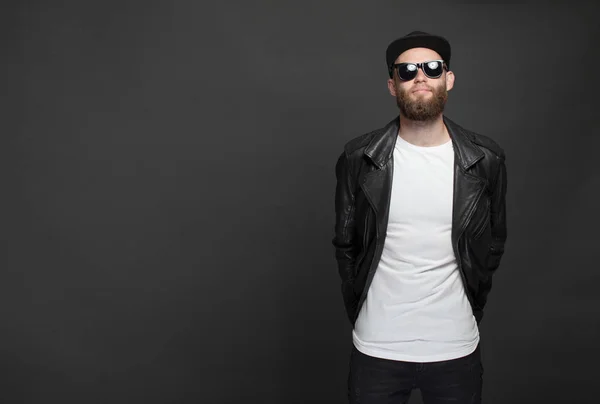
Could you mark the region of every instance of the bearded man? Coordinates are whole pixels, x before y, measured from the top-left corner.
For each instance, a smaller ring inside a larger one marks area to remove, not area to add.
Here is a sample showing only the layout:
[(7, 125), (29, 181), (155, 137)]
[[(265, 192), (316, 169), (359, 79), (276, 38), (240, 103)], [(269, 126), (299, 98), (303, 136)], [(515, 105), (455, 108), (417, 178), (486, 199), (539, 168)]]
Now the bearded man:
[(494, 140), (459, 126), (443, 114), (449, 90), (454, 87), (455, 77), (450, 68), (451, 46), (444, 37), (417, 31), (391, 42), (386, 51), (386, 61), (389, 73), (388, 90), (397, 100), (400, 115), (382, 128), (355, 138), (346, 143), (336, 165), (335, 218), (335, 235), (333, 239), (346, 312), (352, 327), (352, 348), (348, 381), (348, 396), (351, 404), (407, 403), (412, 390), (419, 389), (425, 404), (455, 402), (463, 404), (481, 402), (483, 369), (481, 358), (479, 327), (494, 275), (500, 263), (506, 238), (505, 201), (507, 182), (504, 151)]

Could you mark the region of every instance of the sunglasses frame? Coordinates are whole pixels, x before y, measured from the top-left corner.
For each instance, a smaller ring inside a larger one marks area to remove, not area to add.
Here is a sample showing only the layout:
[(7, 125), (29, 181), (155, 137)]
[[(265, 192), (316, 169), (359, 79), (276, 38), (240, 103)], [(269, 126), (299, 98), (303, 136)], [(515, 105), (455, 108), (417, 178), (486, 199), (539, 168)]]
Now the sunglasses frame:
[[(421, 69), (426, 77), (433, 79), (436, 79), (442, 76), (444, 70), (448, 70), (446, 65), (443, 60), (431, 60), (429, 61), (425, 61), (420, 63), (408, 62), (393, 64), (390, 68), (391, 72), (396, 71), (396, 74), (401, 81), (410, 81), (414, 79), (418, 73), (418, 70)], [(402, 65), (413, 65), (417, 67), (417, 69), (414, 77), (410, 79), (405, 79), (401, 78), (398, 72), (398, 67)], [(431, 62), (440, 62), (442, 65), (442, 69), (441, 73), (437, 76), (431, 76), (427, 74), (424, 68), (425, 63), (426, 64)]]

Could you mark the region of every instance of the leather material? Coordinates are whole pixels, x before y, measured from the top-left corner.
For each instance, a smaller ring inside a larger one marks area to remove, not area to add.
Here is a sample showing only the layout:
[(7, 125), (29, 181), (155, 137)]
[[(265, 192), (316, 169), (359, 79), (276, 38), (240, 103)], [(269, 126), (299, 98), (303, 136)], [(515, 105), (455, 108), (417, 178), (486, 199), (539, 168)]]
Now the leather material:
[[(389, 211), (393, 170), (393, 152), (399, 129), (399, 118), (397, 117), (384, 127), (353, 139), (346, 144), (336, 163), (335, 224), (333, 243), (342, 287), (342, 294), (349, 321), (354, 324), (367, 293), (380, 259), (385, 241)], [(477, 323), (481, 321), (487, 298), (492, 286), (492, 278), (500, 263), (507, 235), (506, 226), (505, 201), (507, 184), (504, 152), (498, 144), (488, 137), (468, 131), (444, 116), (444, 122), (452, 139), (455, 156), (452, 225), (452, 244), (468, 299), (471, 304)]]

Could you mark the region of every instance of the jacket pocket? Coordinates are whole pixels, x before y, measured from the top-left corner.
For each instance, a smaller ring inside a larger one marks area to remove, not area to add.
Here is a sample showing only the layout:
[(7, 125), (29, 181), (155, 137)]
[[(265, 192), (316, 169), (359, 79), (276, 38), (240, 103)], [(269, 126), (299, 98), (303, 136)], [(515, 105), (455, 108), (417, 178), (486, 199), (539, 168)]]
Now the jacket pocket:
[(365, 217), (363, 224), (364, 225), (363, 229), (362, 240), (362, 248), (360, 253), (356, 261), (353, 276), (356, 277), (364, 260), (367, 255), (369, 246), (368, 244), (369, 238), (368, 240), (369, 226), (369, 216), (370, 216), (369, 212), (366, 212)]
[(366, 250), (368, 246), (368, 242), (369, 224), (369, 219), (370, 213), (368, 210), (365, 215), (364, 225), (363, 236), (363, 249)]
[(480, 219), (473, 232), (473, 239), (476, 240), (480, 238), (484, 231), (488, 226), (490, 219), (489, 207), (490, 205), (489, 199), (486, 199), (486, 205), (484, 213), (481, 219)]

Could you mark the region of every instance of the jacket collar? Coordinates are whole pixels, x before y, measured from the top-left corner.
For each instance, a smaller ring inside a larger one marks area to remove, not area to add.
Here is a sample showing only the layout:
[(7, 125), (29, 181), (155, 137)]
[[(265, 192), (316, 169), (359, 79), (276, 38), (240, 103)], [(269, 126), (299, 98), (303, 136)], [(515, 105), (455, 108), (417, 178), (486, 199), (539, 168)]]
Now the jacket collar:
[[(399, 116), (398, 116), (375, 134), (370, 142), (365, 149), (364, 153), (379, 169), (383, 168), (392, 156), (398, 134), (399, 124)], [(465, 131), (462, 127), (455, 123), (445, 116), (443, 116), (443, 121), (447, 128), (453, 144), (458, 164), (465, 170), (469, 168), (484, 156), (483, 151), (472, 141), (469, 133)]]

